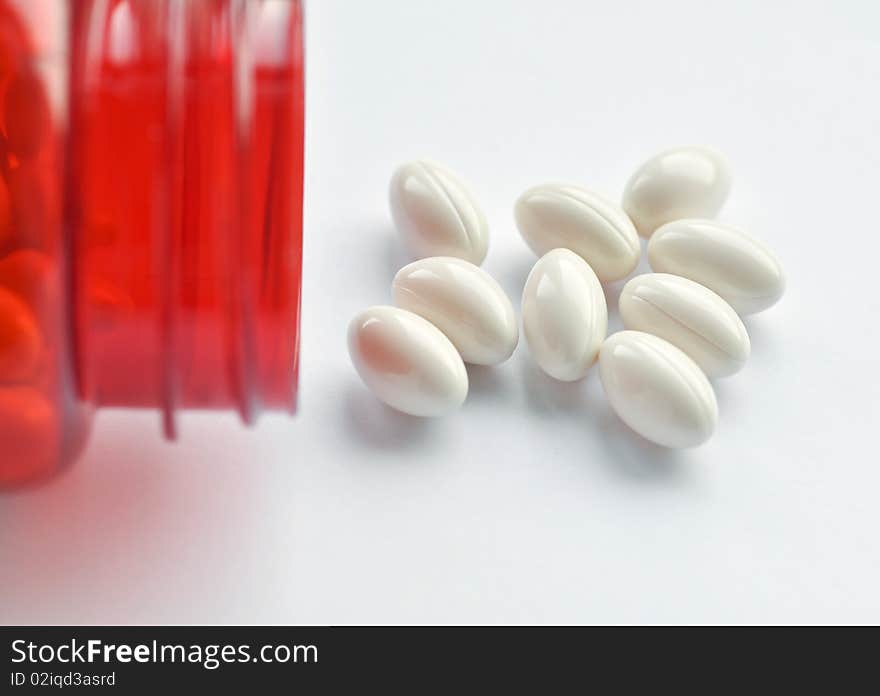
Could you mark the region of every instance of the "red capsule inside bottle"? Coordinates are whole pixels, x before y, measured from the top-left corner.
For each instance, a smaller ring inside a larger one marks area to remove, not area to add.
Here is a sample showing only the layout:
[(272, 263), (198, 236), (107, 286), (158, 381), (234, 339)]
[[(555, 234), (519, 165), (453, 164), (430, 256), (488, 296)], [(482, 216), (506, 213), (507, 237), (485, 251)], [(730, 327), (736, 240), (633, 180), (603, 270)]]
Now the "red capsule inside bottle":
[(235, 409), (248, 424), (264, 409), (293, 411), (296, 404), (302, 240), (303, 116), (302, 13), (297, 0), (0, 0), (0, 485), (13, 485), (48, 477), (74, 459), (84, 441), (94, 408), (104, 406), (150, 408), (160, 411), (166, 435), (175, 435), (175, 413), (188, 408)]

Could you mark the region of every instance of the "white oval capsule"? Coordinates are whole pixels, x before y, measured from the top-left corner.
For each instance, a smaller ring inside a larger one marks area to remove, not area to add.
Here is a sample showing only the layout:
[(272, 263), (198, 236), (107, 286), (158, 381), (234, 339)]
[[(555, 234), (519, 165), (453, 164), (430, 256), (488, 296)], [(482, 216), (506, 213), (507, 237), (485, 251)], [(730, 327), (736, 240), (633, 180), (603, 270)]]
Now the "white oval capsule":
[(596, 275), (582, 257), (567, 249), (554, 249), (539, 259), (528, 276), (522, 296), (522, 313), (524, 334), (531, 353), (542, 370), (552, 377), (562, 381), (573, 381), (584, 377), (595, 361), (607, 330), (607, 309), (604, 293)]
[(785, 279), (781, 268), (774, 256), (762, 243), (736, 228), (709, 220), (690, 219), (672, 222), (658, 229), (648, 244), (647, 252), (651, 268), (656, 271), (683, 276), (703, 285), (718, 294), (741, 315), (759, 312), (775, 304), (784, 293)]
[(661, 273), (638, 275), (625, 285), (619, 298), (619, 310), (625, 328), (646, 332), (667, 340), (691, 357), (708, 377), (724, 377), (738, 372), (744, 365), (750, 353), (750, 341), (745, 327), (733, 308), (719, 296), (704, 286), (682, 277)]
[(625, 277), (636, 267), (640, 254), (640, 247), (635, 227), (622, 209), (598, 194), (576, 186), (561, 184), (547, 184), (532, 188), (522, 194), (515, 204), (515, 218), (521, 235), (532, 250), (540, 257), (555, 248), (568, 248), (586, 260), (601, 281), (608, 282)]
[(437, 256), (450, 256), (464, 259), (478, 265), (484, 261), (488, 248), (488, 226), (484, 215), (466, 186), (451, 172), (438, 164), (420, 160), (400, 165), (392, 176), (389, 195), (392, 218), (405, 245), (414, 258)]
[(693, 360), (680, 350), (665, 340), (647, 333), (626, 330), (612, 335), (602, 345), (599, 360), (600, 379), (613, 410), (628, 426), (647, 439), (665, 447), (678, 448), (694, 447), (706, 441), (714, 432), (718, 414), (716, 397), (708, 379)]
[(731, 175), (726, 159), (715, 150), (704, 147), (680, 147), (665, 151), (651, 158), (641, 165), (627, 183), (623, 197), (623, 207), (642, 236), (650, 237), (657, 228), (670, 221), (685, 218), (712, 218), (719, 212), (728, 197), (731, 185)]
[(463, 260), (451, 257), (433, 257), (416, 261), (404, 267), (396, 274), (392, 286), (394, 305), (422, 316), (442, 331), (456, 348), (465, 362), (484, 365), (494, 365), (509, 359), (518, 343), (518, 326), (511, 302), (497, 282), (487, 273), (475, 265)]
[(452, 344), (440, 330), (418, 315), (399, 308), (387, 306), (377, 306), (364, 310), (351, 320), (348, 331), (348, 346), (352, 361), (358, 373), (366, 385), (379, 399), (395, 409), (416, 416), (437, 416), (445, 414), (460, 406), (466, 398), (468, 387), (468, 376), (461, 358)]

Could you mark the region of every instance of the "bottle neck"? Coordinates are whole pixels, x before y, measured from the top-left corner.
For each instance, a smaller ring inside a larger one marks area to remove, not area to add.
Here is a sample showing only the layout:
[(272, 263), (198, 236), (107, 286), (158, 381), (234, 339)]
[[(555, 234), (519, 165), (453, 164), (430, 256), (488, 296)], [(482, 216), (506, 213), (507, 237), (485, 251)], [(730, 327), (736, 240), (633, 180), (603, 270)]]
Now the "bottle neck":
[(271, 0), (108, 2), (78, 0), (72, 4), (68, 142), (66, 171), (70, 313), (76, 383), (82, 396), (98, 405), (160, 408), (167, 435), (175, 435), (175, 413), (182, 408), (234, 408), (250, 424), (262, 409), (295, 410), (302, 238), (303, 124), (302, 14), (299, 1)]

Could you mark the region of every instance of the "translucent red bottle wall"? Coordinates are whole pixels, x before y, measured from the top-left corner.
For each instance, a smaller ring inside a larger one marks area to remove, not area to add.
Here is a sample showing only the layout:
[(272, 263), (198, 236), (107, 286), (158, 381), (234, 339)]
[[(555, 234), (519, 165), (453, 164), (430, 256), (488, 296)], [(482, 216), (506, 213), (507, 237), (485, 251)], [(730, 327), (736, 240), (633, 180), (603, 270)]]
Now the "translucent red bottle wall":
[(233, 408), (250, 424), (261, 409), (295, 409), (302, 243), (303, 83), (301, 6), (296, 0), (0, 0), (0, 485), (13, 485), (47, 477), (74, 459), (85, 440), (94, 406), (158, 408), (167, 435), (174, 436), (176, 411), (187, 408)]

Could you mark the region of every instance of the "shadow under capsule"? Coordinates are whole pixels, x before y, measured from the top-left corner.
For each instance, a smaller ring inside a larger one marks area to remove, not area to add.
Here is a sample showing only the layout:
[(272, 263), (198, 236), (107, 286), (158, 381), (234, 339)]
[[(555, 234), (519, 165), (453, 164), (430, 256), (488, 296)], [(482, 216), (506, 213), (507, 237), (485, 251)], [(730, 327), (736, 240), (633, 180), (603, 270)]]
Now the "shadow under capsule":
[(432, 439), (439, 427), (438, 422), (442, 419), (413, 416), (398, 411), (384, 404), (369, 392), (362, 384), (352, 382), (343, 400), (345, 433), (359, 444), (376, 450), (387, 451), (399, 451), (416, 449)]
[(660, 446), (644, 438), (627, 426), (607, 405), (604, 409), (596, 409), (596, 429), (599, 435), (598, 440), (605, 455), (601, 463), (612, 473), (630, 480), (644, 482), (686, 480), (688, 472), (686, 461), (689, 457), (686, 451), (672, 449)]

